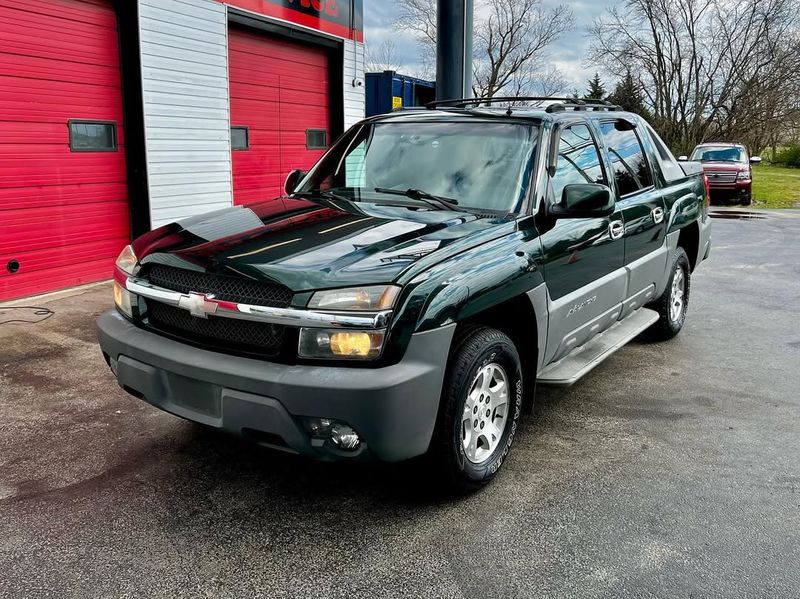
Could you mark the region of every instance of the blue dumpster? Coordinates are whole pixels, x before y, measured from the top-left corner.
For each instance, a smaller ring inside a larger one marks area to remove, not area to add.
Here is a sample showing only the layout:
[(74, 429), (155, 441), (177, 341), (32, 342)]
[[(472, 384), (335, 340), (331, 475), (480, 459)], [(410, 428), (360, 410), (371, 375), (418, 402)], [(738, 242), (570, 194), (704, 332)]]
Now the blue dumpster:
[(428, 81), (399, 74), (393, 71), (385, 71), (383, 72), (366, 73), (366, 115), (370, 116), (390, 112), (394, 109), (402, 107), (419, 106), (435, 100), (435, 82)]

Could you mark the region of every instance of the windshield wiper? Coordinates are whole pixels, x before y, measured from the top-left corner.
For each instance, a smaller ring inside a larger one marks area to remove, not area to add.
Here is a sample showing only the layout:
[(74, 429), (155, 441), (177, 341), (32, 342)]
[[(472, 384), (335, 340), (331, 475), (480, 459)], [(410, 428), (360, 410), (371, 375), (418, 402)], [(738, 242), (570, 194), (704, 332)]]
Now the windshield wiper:
[(396, 195), (402, 195), (415, 200), (423, 202), (434, 207), (457, 211), (458, 201), (454, 199), (435, 195), (420, 189), (411, 188), (404, 190), (378, 187), (373, 190), (378, 193), (382, 193)]
[(350, 199), (344, 196), (337, 194), (330, 190), (317, 189), (317, 190), (294, 192), (290, 195), (294, 196), (312, 199), (315, 197), (322, 197), (328, 199), (349, 201)]

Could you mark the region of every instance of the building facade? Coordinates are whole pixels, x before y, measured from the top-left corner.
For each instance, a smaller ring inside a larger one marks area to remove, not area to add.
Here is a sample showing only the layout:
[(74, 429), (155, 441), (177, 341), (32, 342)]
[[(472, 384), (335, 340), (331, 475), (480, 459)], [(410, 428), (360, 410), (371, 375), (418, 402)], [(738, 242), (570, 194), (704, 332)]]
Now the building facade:
[(171, 221), (207, 211), (268, 200), (281, 194), (284, 177), (292, 168), (309, 168), (342, 131), (364, 116), (364, 64), (362, 0), (4, 0), (0, 6), (0, 301), (16, 298), (109, 278), (114, 257), (131, 237)]

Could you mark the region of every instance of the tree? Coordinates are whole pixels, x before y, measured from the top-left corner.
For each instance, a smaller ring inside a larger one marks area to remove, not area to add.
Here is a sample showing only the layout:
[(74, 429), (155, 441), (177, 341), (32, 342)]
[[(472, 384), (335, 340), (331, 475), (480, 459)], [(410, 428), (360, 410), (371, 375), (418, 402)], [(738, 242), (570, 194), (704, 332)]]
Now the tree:
[(623, 78), (617, 83), (614, 90), (607, 98), (608, 102), (621, 106), (624, 110), (638, 114), (648, 120), (653, 117), (644, 105), (644, 96), (642, 92), (641, 85), (635, 81), (631, 73), (627, 72)]
[(798, 105), (798, 81), (800, 77), (800, 13), (797, 9), (797, 0), (625, 0), (622, 4), (611, 8), (588, 29), (592, 40), (590, 59), (608, 72), (622, 78), (627, 72), (635, 73), (643, 95), (643, 102), (668, 145), (686, 152), (697, 143), (710, 138), (736, 138), (757, 147), (768, 131), (774, 131)]
[(397, 71), (402, 70), (402, 62), (398, 59), (395, 44), (391, 39), (385, 39), (376, 47), (371, 44), (367, 44), (366, 48), (365, 67), (365, 71), (370, 72)]
[[(563, 5), (545, 9), (541, 0), (477, 0), (474, 25), (473, 94), (480, 98), (491, 98), (503, 91), (513, 96), (537, 93), (548, 95), (561, 91), (564, 87), (563, 75), (548, 63), (547, 48), (573, 26), (573, 15), (569, 8)], [(433, 64), (436, 46), (436, 0), (394, 0), (400, 12), (394, 24), (396, 29), (410, 32), (421, 47), (423, 64)]]
[(573, 13), (563, 4), (550, 9), (544, 9), (541, 0), (488, 0), (484, 3), (489, 15), (476, 25), (475, 42), (476, 51), (473, 60), (473, 94), (480, 98), (492, 98), (508, 86), (513, 86), (517, 94), (524, 94), (531, 87), (530, 83), (540, 75), (546, 63), (546, 49), (564, 33), (572, 27)]
[(586, 98), (600, 100), (604, 99), (607, 93), (606, 89), (602, 82), (598, 72), (596, 72), (593, 78), (588, 82), (589, 86), (586, 93)]

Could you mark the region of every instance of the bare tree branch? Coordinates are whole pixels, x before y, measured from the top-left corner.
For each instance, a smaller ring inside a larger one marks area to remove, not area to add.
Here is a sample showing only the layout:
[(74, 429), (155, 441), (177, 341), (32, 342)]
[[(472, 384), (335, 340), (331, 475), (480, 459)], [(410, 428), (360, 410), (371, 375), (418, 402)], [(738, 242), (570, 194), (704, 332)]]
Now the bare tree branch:
[[(542, 0), (477, 0), (474, 25), (473, 92), (476, 97), (489, 98), (503, 91), (517, 95), (529, 93), (549, 94), (563, 90), (565, 86), (562, 75), (547, 65), (547, 50), (558, 38), (573, 27), (573, 14), (565, 4), (548, 9), (542, 7)], [(436, 34), (436, 0), (394, 0), (400, 14), (394, 22), (395, 30), (410, 32), (420, 46), (422, 63), (432, 72), (435, 62)]]
[(398, 59), (396, 47), (395, 43), (390, 39), (385, 39), (376, 47), (370, 44), (366, 44), (365, 71), (370, 72), (395, 71), (401, 71), (403, 67), (403, 63)]
[(622, 8), (612, 8), (588, 29), (592, 42), (589, 60), (621, 78), (627, 73), (635, 73), (647, 107), (667, 142), (685, 152), (698, 142), (713, 138), (738, 139), (758, 149), (797, 115), (800, 83), (800, 19), (797, 0), (626, 0)]

